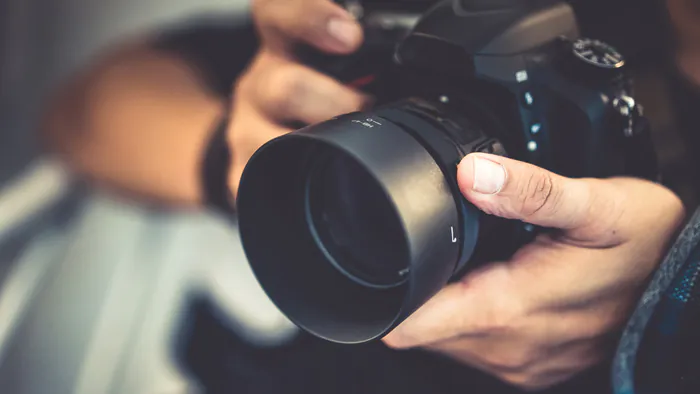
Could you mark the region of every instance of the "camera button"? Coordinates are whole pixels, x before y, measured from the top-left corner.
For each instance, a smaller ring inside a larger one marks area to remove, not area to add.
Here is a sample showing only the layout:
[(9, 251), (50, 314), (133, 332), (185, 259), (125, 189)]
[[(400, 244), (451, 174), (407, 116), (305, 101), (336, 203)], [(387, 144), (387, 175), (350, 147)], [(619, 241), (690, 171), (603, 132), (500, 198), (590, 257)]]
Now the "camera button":
[(538, 145), (536, 141), (530, 141), (527, 145), (527, 149), (531, 152), (533, 152), (537, 151), (538, 147)]

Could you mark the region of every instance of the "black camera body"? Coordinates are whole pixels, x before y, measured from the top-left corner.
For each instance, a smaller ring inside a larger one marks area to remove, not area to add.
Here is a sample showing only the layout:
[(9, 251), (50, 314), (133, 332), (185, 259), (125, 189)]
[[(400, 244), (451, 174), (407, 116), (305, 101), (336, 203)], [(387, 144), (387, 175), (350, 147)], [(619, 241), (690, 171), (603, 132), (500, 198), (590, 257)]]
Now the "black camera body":
[[(506, 155), (571, 177), (656, 176), (656, 166), (645, 120), (624, 74), (625, 58), (605, 42), (580, 37), (573, 9), (565, 3), (546, 0), (452, 0), (436, 3), (400, 41), (394, 51), (362, 50), (350, 69), (374, 73), (354, 81), (370, 81), (379, 103), (373, 110), (345, 115), (270, 141), (252, 157), (242, 177), (238, 200), (239, 224), (244, 248), (255, 274), (270, 297), (291, 320), (313, 334), (338, 343), (358, 343), (382, 337), (445, 285), (487, 259), (506, 257), (542, 230), (526, 224), (495, 219), (483, 214), (463, 198), (456, 183), (456, 166), (468, 153), (479, 152)], [(393, 51), (393, 66), (387, 67), (389, 56)]]

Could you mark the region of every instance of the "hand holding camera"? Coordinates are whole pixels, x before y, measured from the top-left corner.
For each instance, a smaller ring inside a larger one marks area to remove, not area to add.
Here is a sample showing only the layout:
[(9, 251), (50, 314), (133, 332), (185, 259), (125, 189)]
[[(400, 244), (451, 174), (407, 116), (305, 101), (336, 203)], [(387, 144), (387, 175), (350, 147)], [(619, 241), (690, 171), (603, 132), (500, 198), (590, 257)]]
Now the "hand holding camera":
[(254, 15), (263, 39), (261, 49), (247, 71), (238, 81), (235, 87), (232, 115), (229, 130), (229, 141), (234, 152), (230, 181), (231, 189), (235, 196), (242, 172), (250, 156), (264, 143), (292, 130), (289, 125), (295, 123), (314, 124), (338, 115), (358, 110), (363, 107), (366, 96), (299, 62), (294, 57), (293, 44), (301, 42), (334, 54), (347, 54), (355, 50), (362, 42), (362, 31), (359, 25), (345, 10), (329, 1), (285, 1), (261, 0), (254, 3)]
[[(321, 0), (278, 1), (260, 1), (255, 8), (265, 48), (238, 85), (240, 116), (232, 136), (235, 149), (244, 146), (231, 182), (237, 185), (242, 165), (266, 140), (288, 131), (284, 122), (334, 119), (269, 142), (254, 154), (244, 173), (238, 200), (239, 220), (244, 246), (255, 273), (270, 297), (290, 319), (314, 335), (337, 342), (356, 343), (383, 337), (392, 348), (430, 347), (522, 387), (541, 388), (560, 382), (606, 356), (606, 346), (624, 321), (684, 213), (677, 198), (658, 184), (626, 178), (590, 179), (630, 175), (652, 176), (647, 165), (654, 159), (639, 149), (644, 121), (621, 71), (625, 59), (612, 47), (599, 41), (579, 37), (570, 7), (550, 1), (493, 2), (445, 1), (431, 10), (400, 45), (396, 57), (401, 66), (394, 75), (382, 76), (396, 89), (371, 112), (338, 116), (362, 106), (361, 95), (295, 62), (290, 48), (299, 40), (331, 53), (345, 53), (329, 35), (320, 35), (334, 6)], [(277, 96), (250, 99), (258, 108), (269, 107), (256, 122), (245, 123), (244, 103), (260, 91), (274, 92), (280, 88), (264, 75), (266, 67), (296, 69), (297, 90), (281, 89)], [(484, 264), (483, 257), (504, 255), (500, 262)], [(276, 132), (254, 134), (263, 124)]]
[(459, 185), (465, 197), (484, 212), (558, 230), (541, 236), (521, 249), (508, 261), (493, 263), (470, 273), (459, 282), (448, 285), (383, 340), (392, 348), (426, 347), (478, 368), (517, 386), (530, 389), (542, 389), (561, 382), (610, 356), (618, 334), (638, 300), (640, 292), (662, 256), (668, 241), (683, 218), (683, 209), (677, 197), (667, 190), (649, 182), (630, 178), (618, 178), (606, 180), (565, 178), (531, 165), (498, 156), (471, 154), (460, 165), (458, 176)]

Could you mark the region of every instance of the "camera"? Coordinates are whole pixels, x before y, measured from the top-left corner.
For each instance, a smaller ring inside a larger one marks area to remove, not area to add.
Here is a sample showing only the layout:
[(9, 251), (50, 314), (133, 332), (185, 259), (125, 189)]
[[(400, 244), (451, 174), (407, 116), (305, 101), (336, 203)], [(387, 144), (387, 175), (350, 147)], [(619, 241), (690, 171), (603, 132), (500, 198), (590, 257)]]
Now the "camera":
[(507, 257), (542, 231), (550, 231), (519, 222), (499, 219), (483, 214), (462, 197), (456, 182), (457, 165), (468, 153), (481, 152), (516, 158), (570, 177), (606, 177), (624, 175), (653, 178), (657, 168), (641, 106), (634, 100), (631, 81), (625, 75), (625, 56), (606, 42), (580, 36), (575, 14), (568, 3), (548, 0), (449, 0), (436, 3), (406, 32), (383, 51), (364, 51), (364, 60), (351, 62), (354, 69), (378, 69), (364, 80), (372, 80), (378, 102), (371, 110), (343, 115), (272, 140), (256, 151), (244, 170), (237, 199), (238, 221), (244, 249), (256, 276), (271, 299), (290, 320), (315, 336), (339, 343), (354, 344), (382, 338), (449, 282), (488, 261)]

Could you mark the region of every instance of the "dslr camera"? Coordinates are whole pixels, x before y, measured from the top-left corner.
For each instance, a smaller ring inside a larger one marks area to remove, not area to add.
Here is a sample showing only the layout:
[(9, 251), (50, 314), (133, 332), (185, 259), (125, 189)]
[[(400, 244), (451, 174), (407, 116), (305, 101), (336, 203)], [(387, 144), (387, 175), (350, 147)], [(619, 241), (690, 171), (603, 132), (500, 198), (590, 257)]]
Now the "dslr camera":
[(506, 258), (544, 229), (485, 215), (463, 198), (456, 182), (457, 164), (473, 151), (513, 157), (570, 177), (606, 177), (622, 175), (654, 178), (656, 166), (646, 120), (633, 96), (623, 54), (605, 42), (581, 36), (574, 11), (568, 3), (549, 0), (443, 0), (428, 8), (406, 32), (395, 34), (398, 22), (371, 14), (364, 15), (368, 45), (391, 38), (391, 45), (377, 45), (345, 60), (348, 69), (370, 72), (358, 80), (378, 98), (371, 110), (343, 115), (320, 124), (311, 125), (268, 142), (252, 156), (242, 176), (237, 202), (238, 220), (243, 246), (254, 273), (271, 299), (290, 320), (315, 336), (339, 343), (353, 344), (378, 339), (388, 333), (450, 281), (495, 258)]

